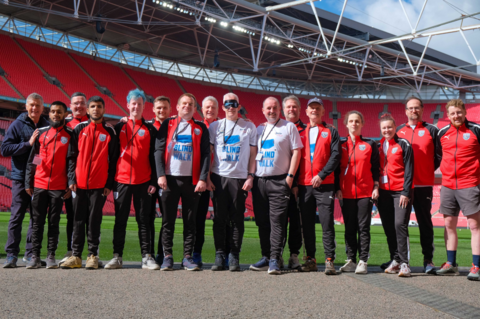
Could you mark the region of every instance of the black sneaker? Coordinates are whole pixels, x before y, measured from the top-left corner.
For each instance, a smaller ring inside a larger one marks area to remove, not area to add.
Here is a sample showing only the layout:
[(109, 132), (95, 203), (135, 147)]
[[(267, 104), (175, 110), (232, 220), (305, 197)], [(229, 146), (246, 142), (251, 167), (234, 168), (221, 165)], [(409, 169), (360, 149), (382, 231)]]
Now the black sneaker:
[(382, 270), (383, 270), (387, 269), (390, 265), (392, 261), (391, 259), (390, 261), (389, 261), (385, 263), (384, 263), (380, 266)]
[(225, 258), (223, 254), (216, 253), (215, 262), (211, 269), (213, 271), (220, 271), (225, 269), (224, 266)]
[(232, 271), (240, 271), (239, 259), (239, 255), (238, 254), (234, 254), (230, 253), (228, 258), (229, 266), (229, 270)]
[(32, 255), (34, 256), (29, 257), (29, 259), (26, 265), (26, 269), (36, 269), (41, 267), (40, 258), (36, 257), (38, 256)]

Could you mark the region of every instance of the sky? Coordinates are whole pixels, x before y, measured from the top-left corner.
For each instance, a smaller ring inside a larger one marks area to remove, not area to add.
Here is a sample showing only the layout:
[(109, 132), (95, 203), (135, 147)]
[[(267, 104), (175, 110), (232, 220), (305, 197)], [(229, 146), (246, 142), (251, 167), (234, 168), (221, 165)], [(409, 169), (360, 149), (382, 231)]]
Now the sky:
[[(387, 32), (396, 35), (411, 33), (411, 28), (398, 0), (349, 0), (345, 10), (344, 17)], [(417, 30), (429, 27), (455, 19), (461, 16), (480, 12), (480, 0), (428, 0), (427, 4), (419, 23)], [(473, 64), (476, 61), (460, 33), (433, 36), (429, 47), (445, 53)], [(401, 0), (409, 17), (411, 24), (415, 26), (425, 0)], [(480, 60), (480, 29), (463, 32), (473, 50), (477, 60)], [(345, 0), (322, 0), (315, 3), (317, 7), (339, 15)], [(464, 19), (463, 26), (480, 24), (480, 14), (475, 18)], [(461, 21), (457, 21), (431, 30), (441, 30), (460, 26)], [(426, 44), (426, 38), (414, 41), (421, 44)], [(409, 43), (404, 41), (406, 47)]]

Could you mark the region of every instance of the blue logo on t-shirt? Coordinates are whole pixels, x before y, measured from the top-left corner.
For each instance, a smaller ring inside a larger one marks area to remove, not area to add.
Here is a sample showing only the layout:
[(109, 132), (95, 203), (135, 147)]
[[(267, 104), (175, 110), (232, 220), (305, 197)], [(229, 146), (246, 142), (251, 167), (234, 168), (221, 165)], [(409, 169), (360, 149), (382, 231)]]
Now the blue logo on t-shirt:
[(261, 143), (263, 144), (262, 149), (269, 149), (273, 147), (274, 147), (274, 139), (269, 139), (271, 140), (267, 140)]
[(240, 136), (238, 135), (234, 135), (229, 138), (228, 137), (226, 143), (222, 147), (222, 152), (226, 153), (221, 158), (222, 161), (233, 162), (237, 162), (239, 161), (240, 145), (236, 146), (227, 146), (230, 145), (236, 144), (240, 142)]
[(179, 143), (192, 143), (192, 139), (191, 135), (179, 135), (176, 137), (176, 141)]
[[(260, 167), (274, 167), (273, 162), (274, 162), (275, 154), (275, 150), (271, 150), (273, 151), (263, 151), (263, 156), (262, 160), (258, 163)], [(263, 142), (262, 150), (266, 150), (270, 149), (274, 147), (274, 139), (270, 139)]]
[(310, 149), (311, 159), (312, 161), (314, 156), (315, 146), (316, 144), (310, 144)]
[(176, 138), (177, 144), (175, 144), (173, 153), (173, 157), (175, 160), (186, 161), (191, 161), (192, 159), (192, 153), (193, 149), (191, 145), (181, 145), (183, 144), (187, 144), (192, 143), (192, 139), (191, 135), (178, 135)]
[(228, 138), (229, 137), (224, 138), (226, 139), (226, 143), (224, 144), (230, 145), (235, 144), (240, 142), (240, 136), (238, 135), (233, 135)]

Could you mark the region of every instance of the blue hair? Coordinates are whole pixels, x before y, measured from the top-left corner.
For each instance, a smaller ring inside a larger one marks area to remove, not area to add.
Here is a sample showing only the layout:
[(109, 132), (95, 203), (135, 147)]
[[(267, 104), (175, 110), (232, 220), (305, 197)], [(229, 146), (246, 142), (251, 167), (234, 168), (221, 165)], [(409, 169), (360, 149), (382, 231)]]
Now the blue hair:
[(146, 97), (144, 91), (141, 90), (137, 88), (136, 89), (129, 91), (128, 95), (127, 96), (127, 103), (130, 103), (131, 99), (137, 100), (136, 99), (142, 98), (144, 103), (146, 102)]

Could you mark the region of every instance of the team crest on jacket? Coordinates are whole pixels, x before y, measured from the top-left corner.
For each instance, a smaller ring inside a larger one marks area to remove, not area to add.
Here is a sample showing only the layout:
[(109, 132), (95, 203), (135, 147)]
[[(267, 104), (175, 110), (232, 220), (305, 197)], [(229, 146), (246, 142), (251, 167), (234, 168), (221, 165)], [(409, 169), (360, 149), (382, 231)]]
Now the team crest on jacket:
[(424, 136), (425, 132), (424, 130), (420, 130), (418, 133), (418, 134), (420, 137)]
[(362, 151), (364, 151), (366, 148), (366, 146), (364, 145), (359, 145), (359, 149)]
[(464, 141), (465, 140), (469, 140), (470, 137), (470, 133), (464, 133), (463, 136)]
[(397, 152), (398, 148), (399, 147), (396, 147), (392, 149), (392, 154), (395, 154)]
[(328, 132), (322, 132), (321, 135), (322, 138), (327, 138), (328, 136)]
[(195, 135), (199, 135), (200, 133), (200, 129), (196, 128), (194, 130)]
[(68, 138), (66, 137), (61, 137), (61, 142), (62, 144), (66, 144), (68, 142)]
[(100, 134), (99, 137), (100, 141), (102, 141), (102, 142), (106, 140), (106, 135), (104, 134)]
[(144, 131), (143, 129), (139, 130), (139, 134), (138, 132), (139, 136), (143, 137), (145, 133), (145, 130)]

